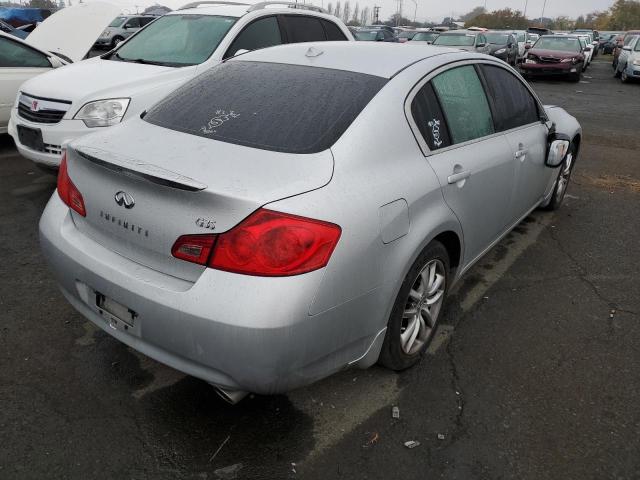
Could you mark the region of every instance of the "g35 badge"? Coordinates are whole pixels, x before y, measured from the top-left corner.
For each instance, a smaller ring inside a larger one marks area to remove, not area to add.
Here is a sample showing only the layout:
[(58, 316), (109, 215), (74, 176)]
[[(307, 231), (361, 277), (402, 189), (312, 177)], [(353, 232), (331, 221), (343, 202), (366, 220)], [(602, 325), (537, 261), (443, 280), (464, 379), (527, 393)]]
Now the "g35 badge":
[(202, 218), (198, 218), (195, 222), (197, 226), (206, 229), (211, 230), (215, 230), (215, 220), (206, 219), (201, 217)]

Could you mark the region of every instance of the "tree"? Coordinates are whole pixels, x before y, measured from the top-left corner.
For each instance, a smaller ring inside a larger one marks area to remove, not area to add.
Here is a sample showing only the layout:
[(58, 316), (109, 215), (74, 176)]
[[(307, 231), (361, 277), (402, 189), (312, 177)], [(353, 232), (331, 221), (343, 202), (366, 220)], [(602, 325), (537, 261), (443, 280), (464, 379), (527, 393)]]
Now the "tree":
[(360, 21), (361, 25), (365, 25), (369, 24), (370, 20), (370, 9), (367, 5), (362, 11)]
[(342, 14), (340, 0), (339, 0), (336, 2), (336, 6), (333, 15), (339, 18), (341, 18), (341, 12)]
[(617, 0), (607, 14), (609, 18), (607, 22), (606, 29), (613, 30), (626, 30), (640, 27), (640, 2), (633, 0)]
[(50, 0), (31, 0), (30, 2), (26, 4), (27, 7), (32, 8), (37, 8), (48, 9), (54, 11), (57, 9), (57, 4)]
[(358, 25), (359, 21), (360, 10), (358, 1), (357, 1), (354, 9), (352, 18), (350, 23), (355, 24), (353, 25)]
[(346, 0), (343, 8), (343, 12), (342, 19), (344, 23), (347, 23), (349, 20), (350, 13), (351, 13), (349, 0)]
[(327, 6), (327, 11), (329, 14), (333, 14), (333, 7), (331, 2), (329, 2)]
[(466, 21), (465, 25), (466, 27), (479, 26), (491, 29), (524, 29), (528, 28), (529, 24), (528, 20), (524, 17), (520, 11), (516, 11), (506, 7), (505, 9), (494, 11), (490, 13), (485, 13)]
[(460, 16), (460, 21), (467, 22), (465, 21), (471, 20), (481, 15), (488, 13), (486, 9), (481, 6), (477, 6), (479, 7), (476, 7), (471, 11), (464, 15)]

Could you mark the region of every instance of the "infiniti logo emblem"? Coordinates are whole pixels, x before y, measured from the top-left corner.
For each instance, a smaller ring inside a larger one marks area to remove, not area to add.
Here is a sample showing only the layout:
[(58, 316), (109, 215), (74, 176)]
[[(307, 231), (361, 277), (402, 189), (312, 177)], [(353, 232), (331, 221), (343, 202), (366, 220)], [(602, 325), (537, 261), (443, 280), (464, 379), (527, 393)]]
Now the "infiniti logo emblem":
[(118, 191), (114, 197), (116, 203), (120, 206), (124, 206), (124, 208), (129, 209), (133, 208), (135, 204), (134, 198), (129, 194), (123, 191)]

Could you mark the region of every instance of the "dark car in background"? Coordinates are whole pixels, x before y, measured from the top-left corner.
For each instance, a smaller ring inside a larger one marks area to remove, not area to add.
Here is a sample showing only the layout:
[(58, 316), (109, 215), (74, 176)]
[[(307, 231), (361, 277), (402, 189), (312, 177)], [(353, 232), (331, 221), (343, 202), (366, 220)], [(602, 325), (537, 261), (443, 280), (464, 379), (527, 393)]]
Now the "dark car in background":
[(488, 31), (484, 33), (489, 45), (489, 54), (504, 61), (512, 66), (516, 66), (518, 55), (518, 44), (515, 35), (507, 32), (495, 31)]
[(397, 36), (399, 42), (401, 43), (405, 43), (413, 39), (413, 37), (419, 32), (415, 30), (402, 30)]
[(535, 76), (563, 76), (575, 82), (580, 81), (585, 65), (585, 57), (583, 44), (577, 36), (563, 35), (547, 35), (539, 38), (535, 44), (527, 49), (524, 61), (520, 66), (522, 74), (527, 78)]
[(393, 42), (399, 42), (398, 38), (385, 29), (368, 29), (364, 28), (356, 31), (354, 37), (359, 41), (370, 41)]
[(0, 31), (7, 33), (21, 39), (25, 39), (28, 35), (28, 32), (18, 29), (7, 23), (1, 20), (0, 21)]
[(442, 32), (433, 43), (433, 45), (439, 46), (456, 48), (467, 51), (486, 54), (490, 54), (490, 48), (485, 35), (486, 32), (465, 30)]

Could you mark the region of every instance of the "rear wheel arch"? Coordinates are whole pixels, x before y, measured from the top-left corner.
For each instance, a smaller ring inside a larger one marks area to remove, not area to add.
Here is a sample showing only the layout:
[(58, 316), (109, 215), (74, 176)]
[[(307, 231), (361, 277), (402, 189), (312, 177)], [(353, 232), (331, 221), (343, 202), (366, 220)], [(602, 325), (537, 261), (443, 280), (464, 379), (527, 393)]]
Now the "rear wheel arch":
[(431, 241), (438, 241), (444, 246), (448, 253), (450, 262), (450, 269), (452, 273), (456, 272), (460, 265), (462, 249), (462, 243), (457, 233), (453, 231), (449, 230), (441, 233), (434, 237)]

